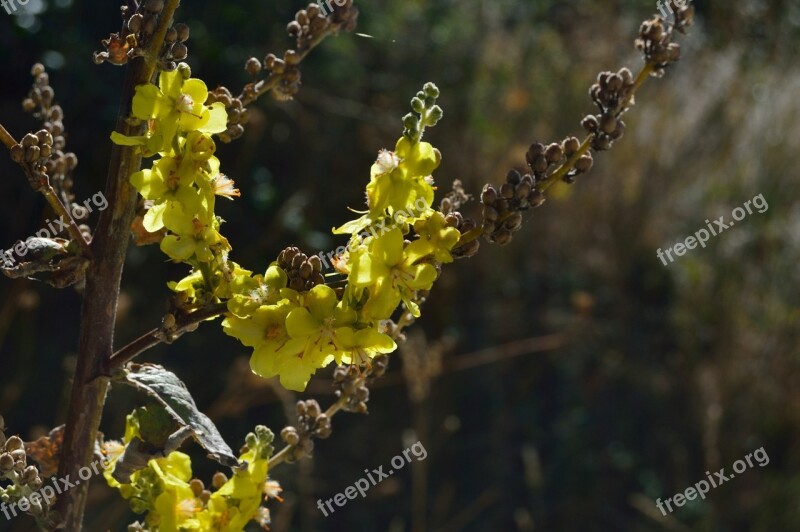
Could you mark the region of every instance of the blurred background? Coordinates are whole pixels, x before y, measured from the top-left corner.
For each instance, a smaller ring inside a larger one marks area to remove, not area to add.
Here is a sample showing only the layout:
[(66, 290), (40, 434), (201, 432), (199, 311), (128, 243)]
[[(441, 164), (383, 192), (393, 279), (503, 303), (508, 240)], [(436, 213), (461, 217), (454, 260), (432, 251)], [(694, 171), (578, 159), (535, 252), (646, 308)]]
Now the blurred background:
[[(800, 118), (800, 2), (784, 0), (698, 1), (697, 23), (682, 45), (685, 58), (662, 79), (647, 82), (627, 118), (627, 135), (573, 186), (559, 185), (505, 249), (484, 243), (479, 255), (446, 268), (403, 349), (392, 356), (388, 374), (372, 388), (369, 416), (336, 416), (332, 438), (317, 442), (313, 461), (276, 467), (271, 473), (285, 487), (283, 504), (271, 503), (273, 530), (490, 531), (500, 530), (785, 531), (800, 530), (800, 206), (797, 164)], [(345, 207), (362, 208), (365, 183), (378, 149), (394, 147), (410, 98), (428, 80), (439, 84), (446, 118), (425, 136), (445, 157), (435, 177), (442, 193), (458, 178), (475, 195), (485, 182), (501, 183), (509, 167), (521, 168), (528, 145), (582, 134), (578, 122), (593, 109), (586, 92), (599, 71), (641, 65), (633, 43), (639, 23), (658, 9), (652, 0), (383, 0), (356, 3), (361, 11), (357, 32), (328, 40), (303, 63), (303, 89), (294, 102), (260, 101), (243, 139), (217, 150), (224, 168), (244, 193), (237, 202), (218, 202), (236, 262), (262, 271), (284, 246), (294, 244), (313, 254), (345, 243), (328, 229), (351, 218)], [(120, 27), (116, 3), (31, 0), (12, 15), (0, 9), (0, 121), (18, 138), (38, 126), (19, 106), (30, 85), (30, 65), (43, 61), (66, 115), (67, 149), (79, 155), (74, 191), (82, 202), (103, 188), (123, 69), (91, 62), (100, 40)], [(58, 291), (37, 281), (0, 279), (0, 410), (11, 432), (32, 440), (64, 422), (77, 342), (80, 296), (74, 289)], [(247, 351), (212, 322), (170, 346), (160, 346), (143, 356), (177, 372), (235, 449), (256, 423), (278, 431), (293, 418), (296, 395), (248, 374)], [(244, 59), (291, 46), (284, 27), (303, 3), (289, 0), (220, 2), (185, 2), (177, 17), (191, 26), (189, 61), (196, 77), (236, 89), (247, 81)], [(131, 248), (123, 281), (117, 337), (119, 347), (158, 324), (166, 309), (167, 281), (184, 277), (185, 267), (167, 263), (157, 247)], [(0, 247), (5, 249), (36, 231), (52, 215), (5, 153), (0, 156)], [(329, 499), (418, 440), (429, 454), (325, 518), (315, 500)], [(665, 267), (655, 255), (761, 193), (770, 206)], [(654, 500), (670, 497), (761, 447), (769, 460), (663, 517)], [(118, 530), (135, 519), (123, 501), (97, 478), (89, 496), (88, 531)], [(110, 394), (102, 430), (111, 438), (121, 437), (125, 416), (144, 399), (116, 386)], [(331, 371), (322, 371), (302, 397), (332, 403)], [(195, 445), (188, 446), (197, 476), (209, 480), (215, 469)], [(0, 521), (0, 530), (29, 531), (32, 520)]]

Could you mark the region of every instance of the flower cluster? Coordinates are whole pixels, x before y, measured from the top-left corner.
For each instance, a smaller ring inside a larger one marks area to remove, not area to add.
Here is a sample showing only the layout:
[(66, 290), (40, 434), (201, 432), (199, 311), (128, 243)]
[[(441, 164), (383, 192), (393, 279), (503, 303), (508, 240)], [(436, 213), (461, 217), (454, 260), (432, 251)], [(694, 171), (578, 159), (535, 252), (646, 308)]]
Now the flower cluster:
[[(137, 87), (132, 106), (133, 117), (148, 122), (147, 132), (139, 136), (111, 135), (116, 144), (139, 146), (145, 156), (158, 155), (152, 167), (132, 174), (131, 182), (146, 201), (147, 209), (141, 224), (148, 233), (164, 233), (159, 246), (173, 260), (191, 265), (193, 273), (169, 287), (180, 294), (188, 309), (226, 300), (228, 312), (222, 328), (252, 350), (251, 370), (264, 377), (280, 376), (281, 383), (288, 389), (303, 391), (313, 373), (331, 363), (368, 366), (373, 357), (396, 350), (396, 344), (385, 328), (400, 304), (418, 318), (420, 293), (429, 290), (438, 276), (439, 264), (453, 261), (452, 251), (462, 236), (452, 218), (432, 208), (434, 193), (432, 173), (440, 164), (441, 155), (432, 145), (421, 140), (425, 128), (435, 125), (444, 113), (436, 103), (440, 91), (430, 83), (410, 102), (414, 111), (402, 119), (406, 130), (392, 152), (384, 150), (379, 154), (366, 189), (369, 209), (362, 216), (333, 231), (337, 234), (351, 234), (347, 251), (336, 263), (338, 273), (346, 276), (346, 287), (335, 289), (325, 284), (315, 257), (310, 259), (296, 248), (286, 248), (264, 274), (255, 275), (227, 259), (231, 247), (219, 231), (221, 220), (214, 215), (215, 196), (239, 196), (231, 180), (221, 174), (212, 135), (226, 131), (227, 115), (222, 101), (207, 105), (208, 91), (202, 80), (191, 78), (188, 65), (180, 64), (174, 72), (161, 72), (158, 86), (148, 84)], [(392, 227), (379, 232), (365, 230), (372, 226)]]
[(209, 93), (203, 80), (192, 78), (188, 65), (181, 64), (174, 72), (161, 72), (158, 86), (148, 84), (137, 87), (132, 106), (133, 117), (148, 122), (147, 132), (140, 136), (127, 136), (114, 132), (111, 139), (117, 144), (139, 146), (145, 156), (159, 155), (152, 168), (133, 173), (130, 181), (146, 201), (148, 208), (143, 220), (143, 228), (150, 233), (166, 232), (160, 247), (171, 259), (193, 265), (197, 276), (203, 280), (207, 292), (221, 291), (218, 296), (223, 295), (233, 273), (242, 270), (226, 260), (231, 247), (219, 231), (221, 221), (214, 213), (216, 195), (231, 198), (240, 195), (233, 182), (220, 171), (220, 162), (214, 155), (216, 147), (211, 135), (227, 129), (227, 115), (222, 103), (205, 104)]
[[(371, 170), (371, 179), (366, 188), (369, 209), (362, 216), (334, 230), (334, 234), (351, 234), (347, 251), (336, 263), (337, 272), (346, 276), (346, 287), (338, 292), (326, 284), (289, 282), (287, 267), (311, 280), (318, 272), (299, 250), (284, 250), (281, 259), (271, 265), (264, 276), (257, 275), (233, 288), (234, 295), (228, 302), (229, 316), (223, 322), (224, 331), (254, 350), (251, 360), (252, 371), (265, 377), (278, 376), (285, 387), (302, 392), (316, 370), (333, 362), (365, 366), (377, 355), (394, 351), (397, 343), (386, 333), (386, 325), (401, 304), (414, 316), (419, 316), (419, 293), (430, 290), (438, 275), (439, 264), (453, 261), (451, 252), (462, 234), (441, 213), (431, 208), (434, 195), (432, 172), (440, 165), (441, 155), (430, 143), (420, 141), (424, 127), (435, 125), (443, 113), (435, 103), (439, 89), (428, 83), (411, 103), (415, 113), (404, 118), (406, 130), (393, 152), (382, 150)], [(387, 231), (367, 231), (370, 226), (393, 227)]]
[(175, 450), (164, 457), (151, 459), (144, 468), (132, 473), (125, 483), (120, 483), (113, 474), (125, 450), (134, 440), (142, 438), (137, 414), (128, 415), (123, 443), (107, 441), (102, 448), (108, 459), (108, 465), (104, 472), (107, 483), (118, 490), (136, 513), (145, 514), (145, 524), (147, 531), (172, 532), (194, 530), (228, 532), (241, 532), (250, 521), (256, 520), (264, 524), (269, 523), (268, 512), (262, 505), (266, 497), (278, 491), (275, 481), (267, 481), (268, 462), (273, 450), (272, 443), (273, 435), (266, 427), (260, 426), (248, 435), (240, 459), (245, 465), (235, 471), (230, 479), (218, 472), (212, 483), (213, 491), (207, 490), (200, 479), (193, 479), (190, 456)]

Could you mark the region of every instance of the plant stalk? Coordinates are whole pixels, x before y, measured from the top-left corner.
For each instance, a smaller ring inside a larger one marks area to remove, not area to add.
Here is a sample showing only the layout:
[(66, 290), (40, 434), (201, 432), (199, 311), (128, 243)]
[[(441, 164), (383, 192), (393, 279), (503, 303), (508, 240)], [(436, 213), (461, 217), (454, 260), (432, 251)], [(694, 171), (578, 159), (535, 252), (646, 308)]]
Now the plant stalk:
[[(105, 194), (109, 202), (109, 208), (102, 212), (92, 242), (93, 259), (88, 270), (81, 314), (81, 327), (77, 363), (73, 379), (70, 401), (58, 473), (60, 478), (69, 478), (76, 486), (60, 495), (55, 508), (61, 514), (63, 527), (69, 531), (81, 531), (89, 483), (79, 481), (79, 471), (93, 461), (97, 436), (109, 382), (108, 376), (95, 377), (113, 352), (113, 339), (120, 282), (135, 212), (137, 192), (129, 182), (130, 175), (141, 168), (141, 152), (134, 147), (113, 145), (111, 154)], [(136, 86), (150, 82), (155, 74), (157, 57), (180, 0), (169, 0), (160, 15), (159, 25), (143, 57), (135, 59), (128, 65), (122, 90), (116, 130), (125, 135), (141, 135), (143, 126), (132, 126), (128, 121)]]

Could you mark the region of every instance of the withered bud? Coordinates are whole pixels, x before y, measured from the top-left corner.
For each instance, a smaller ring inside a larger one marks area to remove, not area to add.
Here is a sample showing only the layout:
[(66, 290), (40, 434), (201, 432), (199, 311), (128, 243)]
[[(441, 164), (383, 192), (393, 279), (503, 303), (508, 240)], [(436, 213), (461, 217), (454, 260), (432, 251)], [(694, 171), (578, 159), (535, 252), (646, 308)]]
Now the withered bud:
[(546, 150), (545, 155), (547, 162), (551, 164), (555, 163), (560, 160), (563, 156), (563, 151), (561, 147), (558, 143), (553, 143), (548, 146)]
[(592, 155), (588, 153), (583, 155), (577, 160), (575, 164), (575, 168), (578, 173), (585, 173), (589, 171), (592, 167), (593, 163)]
[(190, 35), (190, 29), (188, 25), (183, 23), (178, 23), (173, 26), (177, 33), (178, 40), (181, 42), (185, 42), (189, 39)]
[(492, 185), (484, 185), (481, 194), (481, 203), (489, 206), (494, 205), (494, 202), (497, 201), (497, 192)]
[(26, 147), (36, 146), (39, 141), (36, 135), (31, 133), (27, 133), (23, 138), (21, 143), (23, 147), (28, 148)]
[(593, 115), (588, 115), (582, 120), (581, 125), (587, 132), (591, 133), (595, 133), (598, 128), (598, 123), (597, 118)]
[(128, 20), (127, 27), (130, 32), (135, 34), (140, 32), (142, 28), (143, 24), (144, 17), (140, 13), (136, 13)]
[(221, 472), (216, 472), (212, 478), (212, 486), (215, 490), (219, 490), (228, 480), (227, 476)]
[(245, 71), (252, 76), (257, 76), (262, 69), (262, 65), (260, 61), (254, 57), (250, 57), (246, 62), (245, 67)]

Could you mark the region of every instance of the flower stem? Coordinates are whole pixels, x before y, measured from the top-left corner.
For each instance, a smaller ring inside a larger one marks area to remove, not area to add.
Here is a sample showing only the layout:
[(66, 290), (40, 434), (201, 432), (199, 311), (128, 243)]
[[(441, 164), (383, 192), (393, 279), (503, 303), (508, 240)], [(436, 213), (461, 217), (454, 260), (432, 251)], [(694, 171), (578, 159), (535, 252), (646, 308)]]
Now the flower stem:
[(227, 311), (227, 307), (224, 303), (207, 306), (177, 319), (174, 330), (167, 332), (161, 327), (153, 329), (114, 353), (107, 361), (101, 374), (107, 376), (120, 369), (140, 354), (158, 344), (171, 341), (167, 334), (177, 337), (203, 321), (220, 316)]
[[(136, 204), (136, 191), (129, 182), (129, 176), (141, 167), (141, 152), (135, 147), (112, 145), (105, 195), (109, 202), (109, 207), (101, 213), (92, 244), (94, 256), (87, 273), (82, 313), (78, 358), (74, 376), (58, 474), (60, 478), (79, 478), (79, 471), (92, 462), (109, 379), (105, 376), (95, 378), (111, 355), (120, 281), (130, 237), (130, 228), (134, 217)], [(160, 49), (180, 0), (167, 0), (160, 17), (158, 26), (145, 56), (132, 61), (128, 67), (121, 93), (121, 100), (116, 131), (129, 136), (141, 133), (141, 126), (135, 127), (128, 123), (135, 86), (151, 82), (156, 70), (156, 52)], [(56, 507), (63, 519), (62, 524), (66, 530), (81, 531), (89, 483), (83, 482), (58, 497)]]

